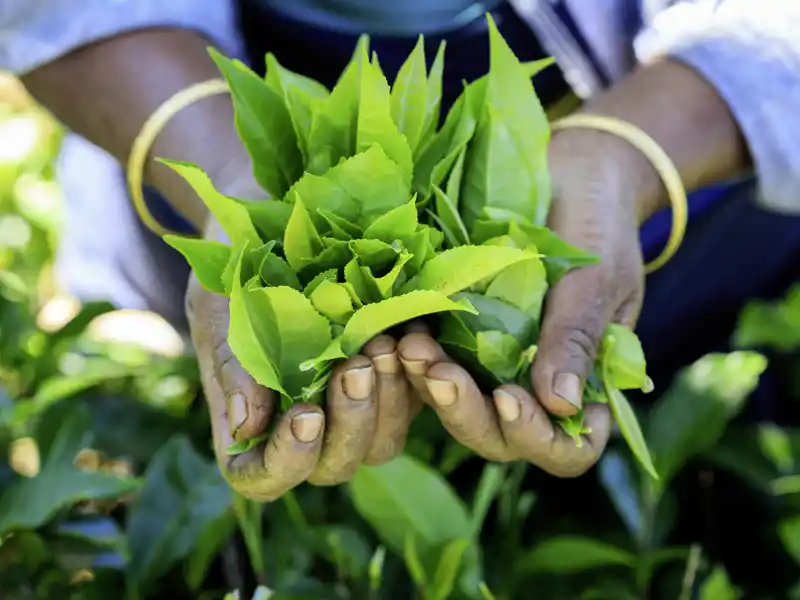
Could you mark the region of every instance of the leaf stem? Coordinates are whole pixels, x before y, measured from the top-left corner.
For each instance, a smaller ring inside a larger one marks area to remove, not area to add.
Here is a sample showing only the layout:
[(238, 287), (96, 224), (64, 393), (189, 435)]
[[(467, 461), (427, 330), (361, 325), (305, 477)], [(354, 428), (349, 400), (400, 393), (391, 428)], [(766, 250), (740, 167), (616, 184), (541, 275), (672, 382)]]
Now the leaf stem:
[(243, 536), (252, 568), (257, 582), (260, 586), (266, 583), (266, 575), (264, 569), (265, 561), (262, 544), (262, 505), (249, 500), (238, 494), (234, 494), (233, 507), (240, 530)]

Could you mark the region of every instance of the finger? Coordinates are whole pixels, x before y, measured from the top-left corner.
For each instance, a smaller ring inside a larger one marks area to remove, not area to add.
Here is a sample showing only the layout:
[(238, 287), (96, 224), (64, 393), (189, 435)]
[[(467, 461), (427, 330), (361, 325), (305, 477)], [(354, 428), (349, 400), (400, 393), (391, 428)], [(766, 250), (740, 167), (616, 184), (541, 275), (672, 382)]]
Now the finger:
[(445, 428), (458, 442), (470, 448), (488, 460), (505, 461), (517, 458), (511, 454), (502, 434), (494, 407), (483, 395), (472, 377), (461, 367), (454, 363), (436, 363), (428, 369), (426, 383), (432, 400), (432, 404)]
[(643, 299), (642, 287), (640, 286), (635, 293), (625, 300), (614, 314), (612, 320), (614, 323), (618, 323), (634, 329), (637, 322), (642, 307)]
[(371, 362), (367, 357), (359, 355), (350, 358), (335, 369), (328, 384), (326, 408), (326, 430), (319, 462), (316, 468), (309, 478), (309, 482), (318, 485), (334, 485), (349, 479), (363, 460), (371, 443), (376, 425), (377, 412), (374, 369)]
[(283, 416), (268, 441), (245, 453), (235, 457), (231, 462), (225, 476), (234, 489), (251, 498), (262, 501), (273, 501), (308, 478), (315, 469), (320, 455), (325, 425), (325, 418), (320, 407), (308, 404), (295, 404)]
[(232, 437), (236, 440), (248, 439), (264, 433), (274, 410), (273, 394), (269, 390), (258, 384), (241, 366), (234, 356), (227, 342), (229, 322), (229, 304), (227, 298), (204, 290), (194, 290), (186, 296), (191, 299), (192, 306), (187, 308), (188, 313), (196, 324), (195, 328), (205, 330), (198, 338), (196, 345), (198, 355), (209, 354), (212, 358), (213, 370), (222, 391), (220, 400), (226, 408), (228, 426)]
[(425, 376), (430, 366), (440, 362), (452, 362), (438, 343), (428, 333), (409, 333), (398, 342), (398, 354), (405, 374), (414, 389), (426, 404), (431, 404), (431, 398), (425, 380)]
[(532, 385), (537, 398), (551, 414), (562, 416), (574, 415), (582, 406), (583, 385), (592, 367), (608, 316), (602, 294), (601, 272), (597, 266), (589, 266), (566, 274), (553, 288), (548, 297), (543, 319), (538, 351), (531, 370)]
[(594, 405), (587, 407), (585, 425), (593, 431), (581, 439), (580, 446), (562, 430), (528, 392), (518, 386), (508, 385), (498, 388), (494, 393), (494, 401), (500, 418), (503, 435), (510, 448), (521, 457), (536, 465), (540, 468), (558, 477), (575, 477), (584, 473), (596, 462), (604, 449), (608, 439), (610, 421), (607, 408), (602, 405)]
[(412, 333), (422, 333), (430, 335), (430, 329), (427, 324), (423, 321), (418, 319), (410, 322), (405, 326), (405, 331), (407, 334)]
[(364, 347), (363, 353), (373, 362), (376, 376), (377, 418), (374, 436), (363, 462), (373, 465), (382, 464), (403, 451), (410, 423), (422, 407), (417, 395), (411, 387), (404, 373), (397, 354), (397, 342), (389, 335), (382, 335), (375, 338)]

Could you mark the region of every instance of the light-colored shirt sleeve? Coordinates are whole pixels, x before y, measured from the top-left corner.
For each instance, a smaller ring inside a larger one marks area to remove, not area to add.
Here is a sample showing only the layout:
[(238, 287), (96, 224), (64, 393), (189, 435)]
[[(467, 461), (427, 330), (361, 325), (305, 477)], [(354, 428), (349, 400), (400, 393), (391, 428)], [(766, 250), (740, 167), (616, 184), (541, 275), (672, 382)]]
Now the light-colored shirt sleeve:
[(84, 45), (128, 31), (156, 27), (171, 27), (198, 31), (229, 55), (241, 56), (241, 44), (237, 31), (235, 9), (232, 0), (0, 0), (0, 68), (21, 75), (50, 62)]
[(729, 106), (743, 133), (752, 155), (762, 203), (773, 210), (800, 213), (800, 3), (796, 0), (707, 0), (696, 2), (678, 2), (654, 16), (649, 26), (636, 41), (637, 54), (643, 61), (658, 55), (667, 55), (694, 68), (713, 86)]

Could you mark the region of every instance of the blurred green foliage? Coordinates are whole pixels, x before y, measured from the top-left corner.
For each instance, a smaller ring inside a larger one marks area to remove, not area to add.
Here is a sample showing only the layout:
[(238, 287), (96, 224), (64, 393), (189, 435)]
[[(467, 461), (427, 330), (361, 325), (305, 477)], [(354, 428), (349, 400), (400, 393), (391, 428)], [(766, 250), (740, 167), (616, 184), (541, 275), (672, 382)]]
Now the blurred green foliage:
[[(426, 412), (416, 423), (405, 455), (384, 466), (362, 468), (350, 484), (336, 488), (301, 487), (278, 502), (263, 507), (232, 495), (212, 460), (207, 416), (199, 396), (196, 366), (190, 352), (114, 339), (114, 318), (135, 318), (142, 332), (165, 327), (145, 314), (122, 315), (103, 302), (78, 306), (57, 296), (50, 273), (61, 220), (61, 202), (53, 171), (61, 134), (48, 118), (19, 96), (0, 106), (0, 593), (2, 599), (83, 600), (129, 598), (377, 600), (514, 599), (582, 600), (792, 598), (800, 561), (800, 431), (774, 424), (755, 424), (738, 418), (768, 364), (763, 355), (746, 350), (706, 356), (687, 368), (651, 408), (643, 407), (639, 415), (662, 478), (657, 482), (641, 475), (623, 443), (614, 439), (597, 468), (577, 481), (557, 481), (520, 464), (486, 464), (453, 443)], [(734, 339), (742, 347), (775, 347), (792, 365), (800, 342), (800, 291), (791, 291), (782, 303), (749, 306)], [(796, 401), (797, 393), (788, 389), (785, 401)]]

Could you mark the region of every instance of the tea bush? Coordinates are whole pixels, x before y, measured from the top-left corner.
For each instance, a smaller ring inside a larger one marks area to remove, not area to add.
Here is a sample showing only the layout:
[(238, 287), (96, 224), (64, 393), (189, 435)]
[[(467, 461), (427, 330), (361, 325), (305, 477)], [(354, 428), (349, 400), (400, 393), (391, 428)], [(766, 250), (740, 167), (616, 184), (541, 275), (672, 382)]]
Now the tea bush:
[[(636, 398), (638, 414), (660, 478), (657, 482), (642, 473), (623, 440), (616, 436), (596, 468), (578, 480), (556, 480), (522, 464), (488, 464), (451, 441), (428, 412), (415, 422), (406, 454), (382, 467), (363, 467), (349, 484), (336, 488), (300, 487), (277, 502), (263, 506), (233, 496), (213, 463), (207, 417), (191, 352), (126, 341), (114, 335), (114, 319), (140, 319), (140, 330), (164, 326), (141, 314), (119, 313), (101, 302), (76, 307), (55, 295), (49, 272), (58, 238), (60, 197), (53, 181), (53, 162), (61, 136), (50, 120), (19, 95), (0, 108), (0, 598), (58, 600), (187, 598), (207, 600), (229, 598), (344, 600), (574, 598), (587, 600), (781, 598), (800, 597), (795, 585), (800, 561), (800, 431), (797, 427), (797, 350), (800, 345), (800, 292), (791, 290), (780, 303), (753, 303), (744, 313), (733, 341), (743, 350), (706, 356), (686, 368), (656, 400)], [(767, 366), (766, 356), (743, 348), (775, 349), (768, 374), (779, 381), (786, 423), (757, 423), (742, 415)]]

